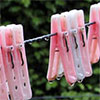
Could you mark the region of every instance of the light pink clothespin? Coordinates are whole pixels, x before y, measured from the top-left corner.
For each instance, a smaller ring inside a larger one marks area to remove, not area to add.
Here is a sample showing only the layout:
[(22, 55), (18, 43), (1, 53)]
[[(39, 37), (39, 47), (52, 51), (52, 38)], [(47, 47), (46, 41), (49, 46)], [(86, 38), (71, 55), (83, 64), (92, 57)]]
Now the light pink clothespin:
[(73, 10), (69, 12), (69, 19), (70, 17), (69, 24), (70, 22), (69, 27), (70, 25), (69, 32), (69, 38), (71, 46), (73, 56), (74, 60), (74, 64), (77, 77), (78, 81), (81, 82), (82, 82), (82, 81), (85, 77), (84, 69), (84, 65), (82, 60), (82, 56), (80, 46), (80, 42), (79, 44), (80, 40), (79, 39), (78, 28), (77, 13), (79, 11), (75, 10)]
[(8, 83), (9, 88), (9, 92), (12, 100), (24, 100), (23, 98), (23, 94), (20, 82), (20, 78), (19, 80), (20, 77), (18, 71), (18, 67), (20, 66), (17, 66), (17, 61), (16, 61), (14, 49), (13, 44), (14, 39), (13, 37), (13, 33), (10, 26), (8, 26), (4, 28), (0, 34), (1, 36), (1, 42), (2, 50), (3, 58), (5, 69), (5, 71)]
[(80, 45), (80, 49), (82, 57), (82, 59), (84, 70), (85, 76), (88, 77), (92, 75), (92, 68), (91, 67), (89, 55), (87, 42), (86, 39), (86, 33), (84, 21), (84, 14), (82, 10), (78, 10), (77, 12), (77, 16), (78, 28), (79, 41)]
[(99, 14), (100, 16), (99, 12), (99, 8), (98, 4), (95, 4), (91, 6), (90, 9), (90, 22), (95, 22), (95, 24), (89, 27), (88, 38), (88, 46), (90, 57), (90, 61), (91, 63), (95, 63), (98, 62), (98, 61), (100, 57), (100, 19)]
[(32, 93), (30, 84), (28, 72), (27, 63), (26, 57), (24, 44), (23, 29), (22, 25), (14, 25), (13, 29), (14, 43), (14, 47), (16, 54), (16, 56), (18, 60), (17, 59), (18, 63), (19, 70), (21, 85), (24, 96), (24, 99), (27, 100), (25, 99), (30, 99), (32, 97)]
[(58, 27), (58, 29), (60, 29), (61, 26), (61, 33), (60, 30), (59, 30), (58, 35), (58, 39), (59, 47), (61, 58), (63, 64), (64, 72), (66, 79), (69, 84), (74, 84), (77, 80), (77, 78), (75, 70), (73, 58), (72, 53), (71, 46), (69, 38), (69, 32), (68, 34), (69, 28), (69, 19), (68, 15), (69, 17), (69, 12), (64, 12), (66, 13), (62, 13), (60, 16), (61, 22)]
[[(1, 46), (0, 49), (0, 100), (8, 100), (8, 95), (10, 94), (8, 94), (7, 81), (4, 68), (3, 57), (2, 58), (3, 54), (2, 56)], [(0, 47), (2, 42), (1, 39), (2, 41), (1, 37), (2, 39), (1, 35), (3, 30), (4, 30), (4, 26), (3, 26), (1, 27), (0, 28)]]

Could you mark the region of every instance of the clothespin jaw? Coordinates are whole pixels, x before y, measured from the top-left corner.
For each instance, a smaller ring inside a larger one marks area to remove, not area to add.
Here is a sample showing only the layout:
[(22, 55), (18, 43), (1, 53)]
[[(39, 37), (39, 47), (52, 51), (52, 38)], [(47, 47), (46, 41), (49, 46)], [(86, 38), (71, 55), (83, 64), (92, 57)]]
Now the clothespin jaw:
[(99, 17), (98, 4), (95, 4), (91, 6), (90, 9), (90, 22), (94, 21), (95, 23), (95, 24), (89, 27), (88, 38), (88, 46), (90, 58), (90, 62), (93, 63), (99, 62), (98, 61), (100, 57), (100, 52), (99, 54), (100, 50), (100, 45), (99, 47), (100, 39), (99, 41), (100, 33), (100, 27), (99, 29), (100, 25), (99, 19), (100, 21)]
[[(5, 72), (4, 67), (3, 59), (1, 50), (1, 46), (0, 48), (0, 100), (8, 100), (8, 92), (7, 85)], [(0, 46), (1, 44), (1, 38), (2, 30), (4, 30), (4, 29), (3, 25), (1, 28), (0, 26)]]
[(77, 11), (77, 15), (78, 29), (78, 34), (79, 38), (80, 48), (82, 59), (84, 72), (86, 77), (88, 77), (92, 75), (92, 70), (89, 57), (88, 46), (86, 39), (86, 34), (84, 20), (84, 14), (82, 10), (78, 10), (80, 11)]
[(26, 57), (24, 43), (23, 45), (24, 41), (23, 34), (23, 29), (22, 25), (15, 25), (13, 29), (14, 41), (14, 45), (16, 53), (16, 58), (20, 60), (18, 62), (19, 68), (19, 72), (21, 84), (22, 90), (24, 95), (24, 99), (30, 99), (32, 96), (31, 86), (30, 85), (28, 72), (27, 63)]

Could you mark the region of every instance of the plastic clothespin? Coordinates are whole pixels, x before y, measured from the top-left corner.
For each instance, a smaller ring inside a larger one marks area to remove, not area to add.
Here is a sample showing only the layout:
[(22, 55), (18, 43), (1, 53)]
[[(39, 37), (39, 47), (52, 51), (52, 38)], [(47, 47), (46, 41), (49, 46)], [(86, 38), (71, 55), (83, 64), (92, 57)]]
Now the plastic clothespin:
[(27, 100), (25, 99), (30, 99), (32, 97), (32, 93), (30, 84), (28, 72), (27, 63), (26, 57), (24, 44), (23, 29), (22, 25), (14, 25), (13, 30), (14, 42), (14, 46), (15, 50), (18, 63), (20, 76), (21, 85), (24, 96), (24, 99)]
[(95, 22), (95, 24), (89, 27), (88, 38), (88, 48), (90, 57), (90, 61), (91, 63), (95, 63), (98, 62), (98, 61), (100, 57), (100, 16), (99, 12), (100, 14), (99, 10), (100, 6), (99, 8), (99, 4), (93, 4), (95, 5), (91, 5), (90, 10), (90, 21), (88, 22)]
[(13, 37), (13, 33), (11, 29), (11, 26), (8, 26), (4, 27), (4, 28), (0, 34), (1, 38), (1, 42), (2, 50), (3, 58), (5, 69), (5, 71), (8, 83), (9, 88), (9, 92), (12, 100), (24, 100), (23, 97), (23, 93), (21, 88), (20, 79), (19, 73), (18, 70), (19, 66), (16, 65), (18, 65), (16, 60), (15, 55), (13, 44), (14, 39)]
[[(0, 48), (0, 100), (8, 100), (9, 98), (8, 97), (9, 93), (8, 95), (7, 81), (4, 68), (3, 57), (2, 58), (3, 54), (2, 56), (1, 46)], [(3, 29), (4, 31), (4, 26), (0, 27), (0, 47), (2, 42), (1, 40), (1, 36)]]
[[(58, 78), (62, 77), (63, 73), (63, 69), (62, 65), (61, 58), (59, 51), (58, 44), (58, 35), (54, 35), (56, 36), (51, 37), (50, 44), (50, 49), (49, 60), (49, 64), (48, 68), (47, 77), (48, 81), (51, 82), (57, 78), (60, 77)], [(57, 22), (59, 14), (56, 14), (52, 16), (51, 19), (51, 35), (53, 33), (57, 33), (58, 31), (58, 30), (57, 27), (58, 29), (57, 25), (58, 27)]]
[(74, 60), (75, 70), (76, 68), (76, 74), (79, 82), (83, 82), (82, 81), (85, 77), (84, 69), (84, 65), (82, 61), (82, 57), (81, 53), (79, 37), (78, 30), (77, 31), (78, 27), (77, 14), (77, 10), (73, 10), (69, 12), (69, 16), (70, 20), (69, 19), (70, 25), (69, 23), (70, 28), (69, 31), (70, 29), (69, 34), (69, 38), (71, 46), (73, 56)]
[[(98, 43), (99, 51), (99, 56), (100, 54), (100, 28), (99, 30), (98, 37), (99, 35), (98, 39)], [(100, 3), (98, 3), (98, 9), (99, 21), (99, 27), (100, 25)], [(100, 56), (99, 57), (100, 59)]]
[(78, 28), (79, 41), (80, 45), (80, 49), (82, 57), (82, 59), (84, 70), (85, 76), (88, 77), (92, 75), (92, 70), (89, 57), (88, 46), (86, 39), (86, 33), (84, 21), (84, 14), (82, 10), (78, 10), (77, 12), (77, 16)]
[[(69, 12), (64, 12), (66, 13), (62, 13), (60, 16), (60, 21), (61, 19), (60, 25), (58, 22), (59, 27), (58, 25), (59, 32), (58, 33), (58, 38), (59, 42), (58, 40), (59, 46), (59, 47), (61, 58), (63, 65), (65, 77), (67, 81), (70, 85), (73, 85), (77, 80), (77, 78), (75, 70), (73, 58), (72, 54), (71, 45), (69, 39), (69, 32), (68, 34), (69, 26), (69, 19), (68, 15), (69, 17)], [(60, 29), (61, 27), (61, 31)]]

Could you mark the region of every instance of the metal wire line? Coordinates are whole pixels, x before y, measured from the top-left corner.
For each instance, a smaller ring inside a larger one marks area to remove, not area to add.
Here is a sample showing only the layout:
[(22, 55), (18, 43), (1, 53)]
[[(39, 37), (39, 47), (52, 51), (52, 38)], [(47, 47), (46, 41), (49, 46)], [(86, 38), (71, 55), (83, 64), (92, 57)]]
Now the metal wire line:
[[(31, 43), (35, 41), (41, 40), (47, 38), (49, 38), (53, 36), (57, 35), (57, 33), (52, 33), (54, 34), (49, 34), (38, 37), (30, 39), (24, 41), (24, 45), (26, 43)], [(92, 22), (91, 23), (87, 23), (86, 22), (85, 27), (87, 27), (96, 23), (97, 22)]]

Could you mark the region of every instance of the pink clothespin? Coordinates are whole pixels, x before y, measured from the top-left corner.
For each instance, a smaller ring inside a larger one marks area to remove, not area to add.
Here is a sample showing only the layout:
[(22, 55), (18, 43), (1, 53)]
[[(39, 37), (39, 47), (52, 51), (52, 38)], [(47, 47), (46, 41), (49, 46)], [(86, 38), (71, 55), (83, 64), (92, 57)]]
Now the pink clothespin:
[(89, 27), (88, 38), (88, 46), (90, 57), (90, 61), (91, 63), (95, 63), (98, 62), (98, 61), (100, 57), (100, 17), (99, 10), (100, 6), (99, 8), (98, 4), (95, 4), (91, 6), (90, 9), (90, 22), (95, 22), (95, 24)]
[(80, 45), (80, 49), (82, 57), (82, 59), (84, 70), (85, 76), (88, 77), (92, 75), (92, 70), (89, 57), (88, 46), (86, 39), (86, 33), (84, 21), (84, 14), (82, 10), (78, 10), (77, 12), (77, 16), (78, 28), (79, 41)]
[[(48, 68), (47, 77), (48, 81), (50, 81), (50, 82), (54, 80), (58, 77), (62, 77), (63, 72), (61, 58), (59, 51), (58, 44), (58, 35), (54, 35), (56, 36), (51, 37), (50, 44), (50, 52), (49, 56), (50, 54), (49, 59), (49, 64)], [(58, 32), (57, 21), (59, 19), (57, 19), (59, 15), (60, 14), (55, 14), (57, 15), (53, 15), (51, 18), (51, 35), (53, 33), (57, 33)], [(61, 68), (62, 71), (58, 70)]]
[(4, 66), (7, 79), (9, 88), (9, 92), (12, 100), (24, 100), (23, 97), (23, 93), (21, 88), (20, 79), (19, 79), (20, 77), (18, 71), (18, 67), (20, 66), (17, 66), (17, 64), (16, 59), (14, 55), (15, 55), (13, 44), (14, 39), (13, 37), (13, 33), (11, 27), (12, 26), (6, 26), (8, 27), (4, 27), (4, 28), (0, 34), (1, 38), (2, 53), (3, 55)]
[(32, 93), (30, 84), (28, 72), (27, 63), (25, 51), (24, 42), (23, 44), (24, 40), (23, 33), (23, 29), (22, 25), (14, 25), (13, 29), (14, 43), (14, 48), (16, 53), (15, 57), (16, 56), (18, 60), (16, 61), (18, 61), (18, 65), (20, 77), (21, 85), (24, 96), (24, 99), (27, 100), (25, 99), (30, 99), (32, 97)]
[(62, 13), (60, 16), (60, 20), (61, 20), (60, 24), (57, 25), (59, 25), (58, 28), (60, 29), (61, 26), (61, 33), (59, 29), (58, 35), (58, 39), (59, 47), (61, 58), (63, 65), (65, 77), (68, 83), (70, 84), (74, 84), (77, 80), (77, 78), (75, 70), (73, 58), (72, 53), (71, 46), (69, 38), (69, 32), (68, 34), (69, 28), (69, 19), (68, 15), (69, 17), (69, 12), (64, 12), (66, 13)]
[[(4, 68), (3, 57), (2, 58), (3, 54), (2, 56), (1, 46), (0, 49), (0, 100), (8, 100), (9, 99), (8, 96), (9, 95), (8, 92), (7, 85), (7, 81)], [(3, 25), (1, 28), (0, 26), (0, 47), (2, 42), (1, 39), (1, 35), (5, 28), (4, 27)]]
[(76, 73), (78, 80), (78, 81), (82, 81), (85, 77), (84, 69), (84, 65), (82, 59), (80, 43), (78, 42), (80, 42), (79, 37), (78, 31), (78, 27), (77, 14), (77, 10), (73, 10), (68, 13), (70, 13), (69, 16), (70, 20), (69, 23), (70, 21), (69, 27), (70, 25), (69, 34), (69, 38), (71, 46), (73, 56), (74, 60), (75, 70), (76, 68)]
[[(99, 53), (99, 60), (100, 58), (100, 30), (99, 28), (99, 32), (98, 35), (99, 33), (98, 41)], [(98, 7), (99, 19), (99, 27), (100, 25), (100, 3), (98, 3)]]

